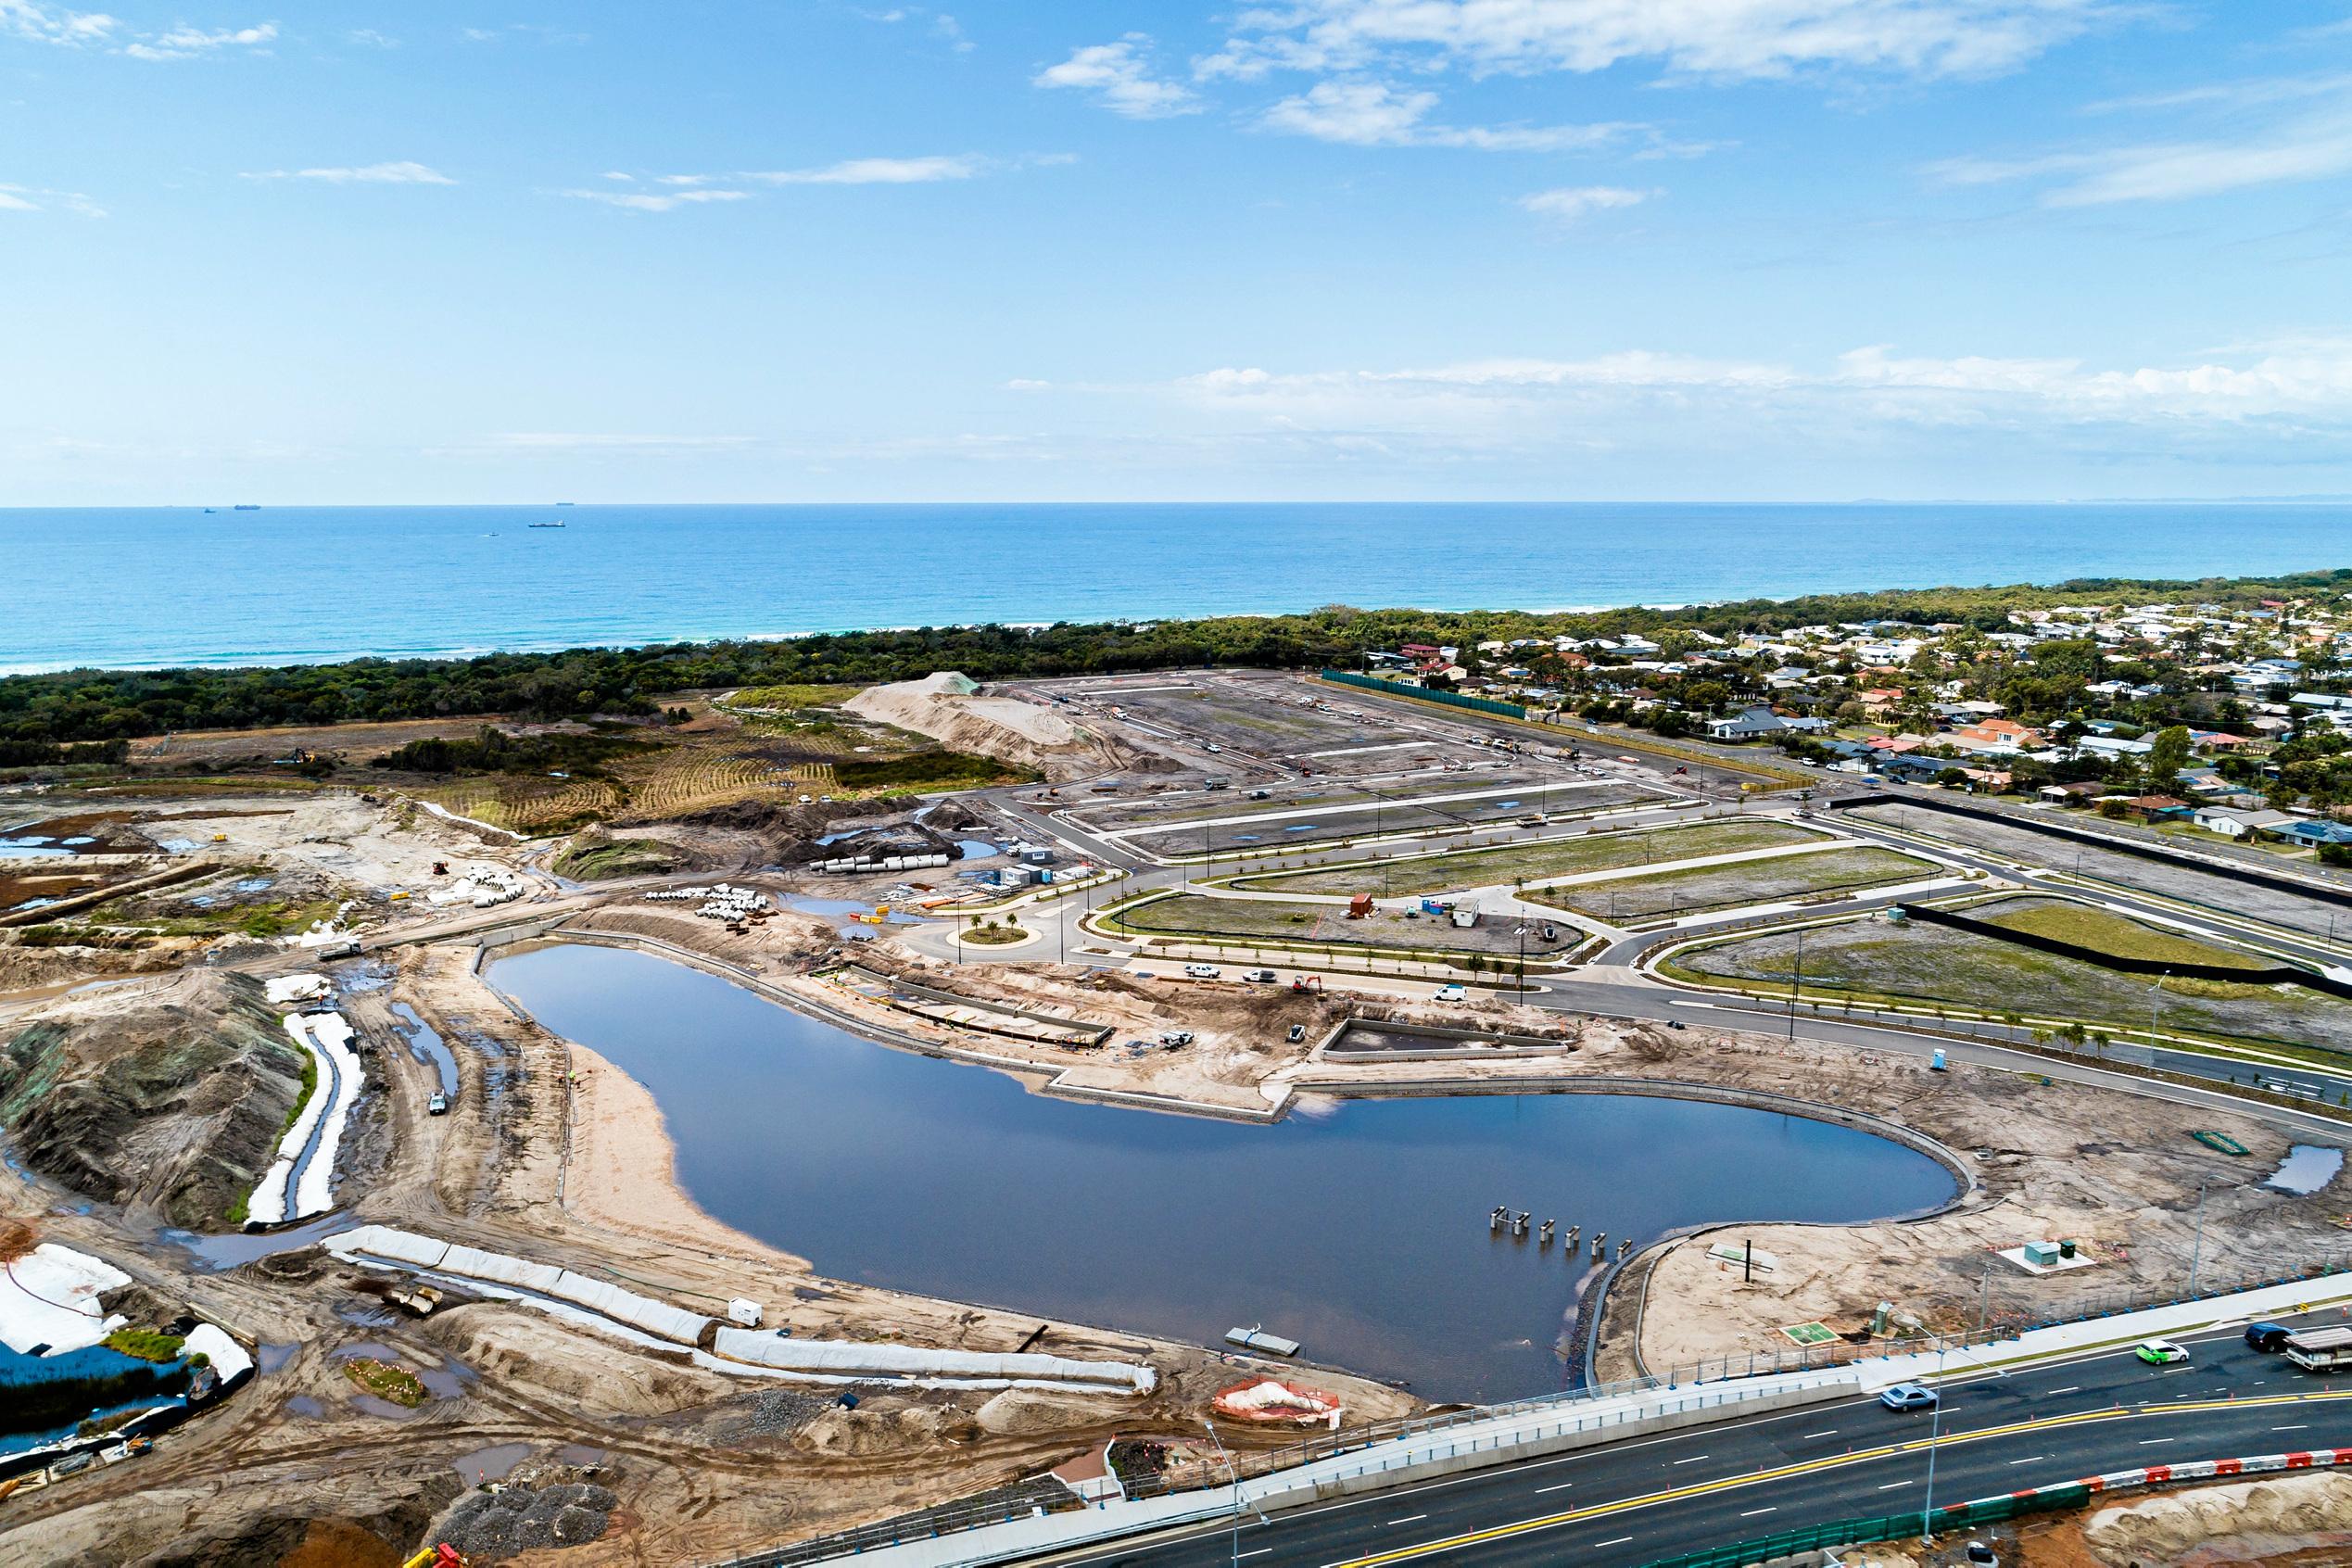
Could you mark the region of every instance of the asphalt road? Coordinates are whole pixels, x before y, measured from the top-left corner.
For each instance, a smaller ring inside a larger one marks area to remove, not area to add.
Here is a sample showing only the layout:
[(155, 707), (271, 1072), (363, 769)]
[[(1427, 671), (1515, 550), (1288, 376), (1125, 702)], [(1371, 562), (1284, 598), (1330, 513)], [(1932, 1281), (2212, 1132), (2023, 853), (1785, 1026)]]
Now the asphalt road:
[[(1183, 1530), (1144, 1543), (1043, 1556), (1031, 1562), (1126, 1568), (1206, 1568), (1240, 1560), (1265, 1568), (1356, 1568), (1421, 1560), (1475, 1565), (1632, 1565), (1802, 1526), (1928, 1506), (1930, 1412), (1891, 1412), (1872, 1399), (1844, 1401), (1551, 1457), (1241, 1522)], [(2151, 1464), (2352, 1446), (2352, 1384), (2341, 1388), (2253, 1351), (2233, 1330), (2185, 1341), (2194, 1357), (2187, 1366), (2148, 1367), (2125, 1351), (1947, 1385), (1934, 1448), (1933, 1501), (1948, 1504)]]

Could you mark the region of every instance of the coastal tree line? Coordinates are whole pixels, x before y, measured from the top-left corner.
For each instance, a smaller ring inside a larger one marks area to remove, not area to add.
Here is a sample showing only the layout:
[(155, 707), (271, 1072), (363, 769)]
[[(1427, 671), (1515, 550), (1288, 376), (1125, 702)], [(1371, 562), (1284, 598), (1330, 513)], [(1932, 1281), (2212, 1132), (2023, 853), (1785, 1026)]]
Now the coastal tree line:
[(496, 654), (450, 660), (362, 660), (272, 667), (38, 673), (0, 677), (0, 742), (44, 746), (113, 741), (177, 731), (479, 715), (534, 720), (659, 714), (664, 697), (693, 689), (803, 684), (860, 685), (911, 678), (951, 667), (982, 679), (1083, 675), (1214, 664), (1268, 668), (1352, 667), (1365, 651), (1411, 642), (1454, 645), (1524, 637), (1647, 635), (1692, 626), (1723, 638), (1810, 625), (1885, 620), (2000, 629), (2014, 611), (2073, 602), (2183, 601), (2250, 608), (2264, 600), (2334, 598), (2352, 590), (2352, 568), (2255, 579), (2146, 580), (2078, 579), (2061, 583), (1821, 595), (1664, 609), (1636, 607), (1585, 613), (1449, 612), (1331, 606), (1299, 614), (1019, 626), (991, 625), (822, 634), (787, 639)]

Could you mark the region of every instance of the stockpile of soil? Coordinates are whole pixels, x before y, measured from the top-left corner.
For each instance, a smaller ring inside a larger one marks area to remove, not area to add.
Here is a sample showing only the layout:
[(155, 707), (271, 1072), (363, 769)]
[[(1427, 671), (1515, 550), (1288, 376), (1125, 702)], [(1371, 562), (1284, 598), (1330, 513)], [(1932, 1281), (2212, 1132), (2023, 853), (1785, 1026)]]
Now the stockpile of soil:
[(592, 1482), (555, 1480), (546, 1484), (511, 1483), (495, 1491), (475, 1491), (462, 1498), (430, 1533), (430, 1539), (454, 1546), (474, 1562), (493, 1562), (533, 1549), (576, 1546), (599, 1539), (608, 1527), (618, 1498), (611, 1489)]
[(0, 1121), (19, 1161), (89, 1197), (159, 1214), (175, 1226), (217, 1231), (266, 1170), (299, 1094), (302, 1061), (256, 980), (238, 975), (191, 971), (165, 988), (122, 999), (102, 995), (66, 999), (32, 1018), (0, 1051)]
[(923, 679), (870, 687), (845, 704), (846, 711), (929, 737), (956, 751), (975, 753), (1031, 769), (1057, 783), (1125, 765), (1134, 753), (1077, 725), (1061, 714), (1018, 699), (966, 690), (969, 683), (951, 672), (939, 672)]

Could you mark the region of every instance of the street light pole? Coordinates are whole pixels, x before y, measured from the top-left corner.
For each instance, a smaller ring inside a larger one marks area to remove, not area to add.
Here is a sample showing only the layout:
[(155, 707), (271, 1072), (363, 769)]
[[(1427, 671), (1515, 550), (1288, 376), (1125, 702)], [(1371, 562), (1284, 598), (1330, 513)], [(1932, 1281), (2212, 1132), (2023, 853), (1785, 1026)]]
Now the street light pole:
[(1232, 1515), (1232, 1562), (1237, 1565), (1240, 1560), (1239, 1542), (1242, 1500), (1238, 1474), (1233, 1461), (1212, 1423), (1204, 1418), (1203, 1424), (1215, 1444), (1220, 1459), (1227, 1468), (1231, 1484), (1233, 1499)]
[(2189, 1294), (2193, 1298), (2196, 1295), (2202, 1244), (2202, 1212), (2207, 1182), (2200, 1180), (2195, 1213), (2195, 1231), (2189, 1283)]
[(1798, 1001), (1802, 986), (1802, 977), (1803, 929), (1801, 926), (1796, 932), (1796, 949), (1789, 1016), (1788, 1041), (1793, 1044)]
[(2151, 1009), (2150, 1043), (2152, 1052), (2158, 1043), (2157, 1032), (2163, 980), (2169, 977), (2169, 969), (2165, 969), (2151, 986)]
[(1931, 1428), (1926, 1485), (1926, 1495), (1922, 1508), (1921, 1540), (1923, 1544), (1929, 1544), (1932, 1538), (1929, 1524), (1933, 1511), (1932, 1500), (1937, 1447), (1940, 1440), (1941, 1386), (1946, 1347), (1940, 1344), (1938, 1349), (1936, 1400), (1931, 1409)]

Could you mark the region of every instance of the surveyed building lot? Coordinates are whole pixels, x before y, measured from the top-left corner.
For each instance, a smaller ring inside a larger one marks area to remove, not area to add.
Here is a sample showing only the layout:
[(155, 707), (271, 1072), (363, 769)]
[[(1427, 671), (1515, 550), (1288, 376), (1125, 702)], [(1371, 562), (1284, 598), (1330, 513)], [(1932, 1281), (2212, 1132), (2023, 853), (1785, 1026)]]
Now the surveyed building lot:
[(1340, 896), (1370, 891), (1381, 897), (1416, 895), (1482, 887), (1517, 886), (1560, 877), (1828, 841), (1827, 834), (1794, 824), (1760, 818), (1637, 831), (1600, 833), (1448, 854), (1373, 860), (1236, 879), (1231, 885), (1245, 891)]
[(1305, 845), (1378, 837), (1429, 834), (1594, 815), (1671, 799), (1663, 791), (1616, 780), (1581, 780), (1537, 788), (1491, 785), (1464, 778), (1455, 792), (1391, 803), (1387, 801), (1205, 819), (1195, 827), (1132, 832), (1121, 836), (1133, 848), (1162, 859), (1218, 854), (1274, 854)]
[(1195, 687), (1136, 691), (1104, 691), (1095, 695), (1105, 704), (1116, 704), (1128, 721), (1158, 726), (1189, 737), (1261, 753), (1294, 755), (1321, 748), (1337, 749), (1411, 739), (1384, 714), (1360, 714), (1354, 717), (1338, 707), (1320, 708), (1297, 701), (1298, 689), (1287, 682), (1264, 678), (1252, 680), (1228, 679)]
[(1469, 769), (1437, 769), (1382, 779), (1316, 780), (1234, 789), (1174, 790), (1143, 799), (1081, 806), (1070, 814), (1094, 832), (1127, 833), (1173, 824), (1249, 815), (1410, 803), (1491, 791), (1518, 795), (1533, 810), (1549, 799), (1570, 803), (1591, 781), (1487, 765)]
[[(1945, 1005), (1970, 1015), (2079, 1021), (2088, 1028), (2144, 1032), (2154, 1019), (2159, 1031), (2259, 1044), (2352, 1049), (2352, 1005), (2302, 987), (2173, 978), (2155, 980), (1949, 928), (1872, 917), (1803, 930), (1802, 984), (1806, 994)], [(2017, 898), (1967, 906), (1966, 915), (2131, 956), (2233, 964), (2247, 955), (2055, 899)], [(1684, 948), (1661, 967), (1672, 978), (1788, 987), (1798, 975), (1798, 933), (1783, 929)]]
[(1840, 814), (2047, 867), (2312, 934), (2352, 928), (2344, 909), (2322, 901), (2260, 886), (2220, 870), (2209, 871), (2099, 848), (1998, 821), (1886, 803), (1875, 803)]
[(1528, 901), (1551, 904), (1616, 923), (1658, 919), (1933, 879), (1949, 874), (1932, 862), (1874, 846), (1857, 846), (1674, 870), (1638, 872), (1527, 893)]
[(1544, 920), (1532, 917), (1524, 920), (1504, 914), (1481, 915), (1473, 927), (1458, 927), (1444, 916), (1380, 909), (1364, 917), (1350, 919), (1344, 905), (1182, 894), (1138, 904), (1103, 917), (1105, 925), (1125, 933), (1247, 945), (1253, 940), (1296, 946), (1340, 946), (1515, 958), (1524, 951), (1531, 960), (1571, 950), (1586, 933), (1565, 923), (1554, 924), (1552, 939), (1543, 938)]

